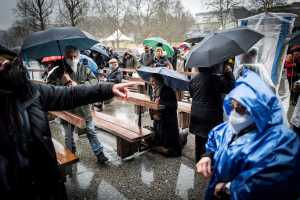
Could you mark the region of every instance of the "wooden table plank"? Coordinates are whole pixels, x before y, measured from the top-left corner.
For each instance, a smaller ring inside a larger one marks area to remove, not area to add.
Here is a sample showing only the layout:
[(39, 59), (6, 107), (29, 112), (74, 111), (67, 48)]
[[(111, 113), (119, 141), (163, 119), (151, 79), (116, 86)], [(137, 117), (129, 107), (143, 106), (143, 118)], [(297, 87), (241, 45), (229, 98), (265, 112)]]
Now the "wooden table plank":
[(139, 128), (139, 127), (133, 124), (129, 124), (117, 118), (107, 114), (100, 112), (93, 111), (92, 114), (93, 118), (99, 118), (104, 119), (109, 122), (121, 127), (127, 129), (136, 133), (137, 137), (144, 137), (152, 133), (151, 132), (151, 131), (147, 129), (143, 128)]
[(111, 132), (118, 137), (130, 142), (135, 142), (140, 140), (150, 135), (152, 133), (151, 132), (145, 129), (140, 129), (143, 131), (139, 132), (134, 132), (137, 131), (138, 127), (133, 129), (134, 130), (130, 130), (129, 126), (126, 127), (127, 123), (121, 122), (118, 123), (114, 122), (110, 122), (112, 121), (108, 118), (110, 117), (105, 116), (105, 118), (100, 118), (100, 116), (99, 114), (97, 118), (97, 115), (93, 114), (93, 119), (97, 127), (105, 130), (109, 132)]
[(49, 113), (64, 120), (77, 127), (81, 129), (85, 128), (86, 127), (86, 123), (85, 119), (79, 116), (69, 112), (65, 111), (59, 111), (61, 112), (54, 111), (50, 111)]
[[(130, 68), (120, 68), (118, 69), (122, 72), (132, 73), (136, 72), (136, 69)], [(101, 70), (106, 71), (110, 70), (108, 69), (110, 68), (104, 68)]]
[(132, 92), (128, 92), (128, 97), (127, 99), (123, 99), (119, 98), (123, 101), (127, 101), (126, 102), (134, 104), (140, 106), (146, 107), (154, 110), (158, 110), (162, 108), (162, 106), (150, 100), (150, 97), (148, 95), (137, 93)]
[(63, 145), (53, 138), (52, 139), (54, 146), (56, 154), (57, 160), (58, 163), (60, 167), (63, 167), (71, 165), (79, 161), (79, 158), (73, 153), (68, 149), (63, 146)]

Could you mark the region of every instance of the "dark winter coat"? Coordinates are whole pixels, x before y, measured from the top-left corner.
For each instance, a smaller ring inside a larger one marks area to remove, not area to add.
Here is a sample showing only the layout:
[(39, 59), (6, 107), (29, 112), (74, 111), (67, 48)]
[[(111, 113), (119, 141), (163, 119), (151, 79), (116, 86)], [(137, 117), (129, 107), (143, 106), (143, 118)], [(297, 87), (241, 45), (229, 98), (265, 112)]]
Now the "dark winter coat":
[(159, 111), (160, 119), (161, 120), (155, 120), (154, 122), (154, 126), (156, 133), (156, 141), (158, 141), (159, 145), (161, 145), (167, 148), (172, 150), (177, 155), (181, 154), (181, 145), (180, 141), (178, 125), (177, 112), (177, 102), (176, 95), (173, 89), (169, 87), (165, 86), (162, 86), (159, 97), (159, 101), (161, 106), (163, 106), (163, 108)]
[(107, 82), (117, 83), (121, 83), (122, 81), (123, 75), (121, 71), (120, 72), (119, 68), (116, 69), (111, 71), (107, 76)]
[(228, 72), (221, 76), (214, 74), (209, 70), (198, 73), (191, 81), (190, 84), (190, 92), (192, 99), (192, 103), (190, 123), (190, 132), (200, 136), (207, 137), (208, 132), (215, 126), (223, 122), (223, 94), (228, 93), (234, 86), (235, 81), (232, 72)]
[[(60, 200), (67, 199), (64, 184), (64, 180), (58, 167), (55, 150), (51, 138), (51, 133), (48, 122), (48, 111), (68, 110), (79, 106), (109, 99), (113, 97), (112, 88), (112, 84), (98, 84), (89, 86), (83, 85), (72, 87), (58, 87), (49, 85), (33, 84), (34, 97), (20, 105), (20, 115), (26, 114), (26, 118), (21, 118), (23, 122), (23, 129), (18, 129), (13, 125), (8, 127), (0, 119), (0, 195), (2, 200), (23, 199), (28, 199), (35, 200), (39, 199), (48, 200)], [(26, 145), (24, 149), (28, 149), (25, 154), (20, 151), (20, 147), (14, 138), (25, 138)]]

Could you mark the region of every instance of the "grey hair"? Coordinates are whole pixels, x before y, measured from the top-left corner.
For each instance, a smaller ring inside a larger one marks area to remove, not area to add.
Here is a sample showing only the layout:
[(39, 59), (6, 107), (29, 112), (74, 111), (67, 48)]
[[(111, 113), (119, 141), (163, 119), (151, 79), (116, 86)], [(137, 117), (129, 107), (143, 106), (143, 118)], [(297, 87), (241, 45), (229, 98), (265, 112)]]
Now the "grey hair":
[(78, 48), (74, 46), (70, 45), (65, 47), (65, 52), (64, 50), (65, 54), (67, 53), (76, 52), (80, 53), (78, 52), (80, 52)]

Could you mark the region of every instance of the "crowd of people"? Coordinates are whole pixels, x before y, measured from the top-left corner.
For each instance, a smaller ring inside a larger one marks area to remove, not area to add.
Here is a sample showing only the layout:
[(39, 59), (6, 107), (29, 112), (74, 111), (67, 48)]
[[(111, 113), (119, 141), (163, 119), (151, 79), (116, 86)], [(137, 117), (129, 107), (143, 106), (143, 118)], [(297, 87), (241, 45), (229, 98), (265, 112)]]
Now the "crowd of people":
[[(189, 92), (192, 100), (189, 130), (195, 137), (195, 159), (197, 171), (205, 177), (211, 177), (207, 190), (206, 199), (297, 199), (300, 195), (300, 101), (296, 94), (300, 89), (300, 48), (291, 49), (285, 60), (285, 67), (290, 86), (293, 90), (293, 102), (296, 106), (292, 119), (293, 130), (287, 127), (284, 114), (280, 101), (276, 94), (275, 87), (262, 66), (257, 63), (257, 49), (253, 48), (242, 55), (239, 66), (233, 66), (233, 57), (210, 67), (198, 67), (189, 84)], [(98, 68), (98, 74), (93, 73), (80, 59), (80, 50), (74, 46), (66, 46), (62, 59), (47, 64), (46, 84), (34, 84), (28, 79), (27, 71), (17, 54), (8, 49), (3, 48), (0, 52), (0, 105), (3, 112), (0, 116), (0, 194), (13, 199), (24, 193), (24, 199), (66, 199), (65, 188), (58, 169), (46, 111), (57, 110), (68, 110), (83, 117), (86, 121), (86, 127), (83, 131), (87, 138), (99, 164), (104, 164), (108, 159), (103, 152), (103, 147), (96, 134), (89, 104), (96, 103), (102, 105), (103, 101), (108, 100), (115, 96), (126, 98), (127, 88), (135, 83), (122, 83), (123, 75), (121, 68), (136, 69), (140, 66), (157, 67), (164, 67), (172, 70), (183, 71), (186, 58), (191, 48), (189, 44), (185, 43), (174, 49), (175, 55), (168, 58), (162, 45), (158, 44), (154, 49), (144, 45), (144, 50), (139, 59), (130, 51), (126, 51), (122, 58), (111, 49), (107, 49), (108, 57), (92, 50), (84, 53), (94, 60)], [(165, 84), (162, 76), (153, 74), (147, 84), (150, 99), (162, 106), (159, 111), (149, 110), (153, 123), (154, 145), (162, 146), (168, 150), (168, 156), (175, 157), (181, 156), (183, 147), (185, 143), (178, 128), (177, 109), (177, 96), (175, 90)], [(66, 147), (75, 153), (76, 149), (73, 134), (74, 127), (63, 122), (64, 129), (70, 129), (65, 136)]]

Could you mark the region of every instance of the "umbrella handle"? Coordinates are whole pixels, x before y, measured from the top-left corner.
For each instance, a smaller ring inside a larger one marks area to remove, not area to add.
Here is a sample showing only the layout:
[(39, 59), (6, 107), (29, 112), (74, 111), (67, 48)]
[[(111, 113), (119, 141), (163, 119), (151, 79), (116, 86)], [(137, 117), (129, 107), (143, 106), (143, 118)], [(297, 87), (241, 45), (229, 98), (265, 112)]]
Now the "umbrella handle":
[[(60, 44), (59, 40), (55, 41), (57, 42), (58, 47), (61, 57), (63, 56)], [(64, 70), (64, 73), (66, 71), (66, 67), (64, 61), (62, 61), (63, 66)]]

